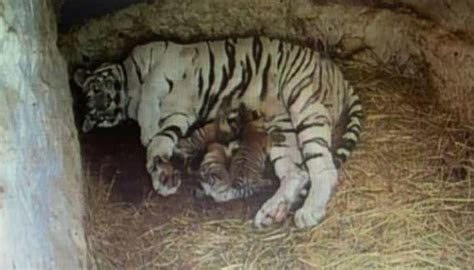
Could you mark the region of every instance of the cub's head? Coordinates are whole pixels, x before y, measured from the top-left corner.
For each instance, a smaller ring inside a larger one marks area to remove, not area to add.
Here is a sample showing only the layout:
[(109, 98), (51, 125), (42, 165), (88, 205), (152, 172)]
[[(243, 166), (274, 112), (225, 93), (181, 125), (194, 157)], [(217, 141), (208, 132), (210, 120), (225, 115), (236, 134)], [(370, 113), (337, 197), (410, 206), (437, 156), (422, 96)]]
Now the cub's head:
[(117, 125), (122, 121), (126, 119), (126, 108), (127, 98), (125, 90), (126, 84), (126, 78), (122, 66), (118, 64), (104, 64), (92, 71), (81, 68), (77, 69), (74, 73), (74, 81), (81, 89), (86, 101), (86, 112), (82, 128), (85, 133), (96, 127), (112, 127)]

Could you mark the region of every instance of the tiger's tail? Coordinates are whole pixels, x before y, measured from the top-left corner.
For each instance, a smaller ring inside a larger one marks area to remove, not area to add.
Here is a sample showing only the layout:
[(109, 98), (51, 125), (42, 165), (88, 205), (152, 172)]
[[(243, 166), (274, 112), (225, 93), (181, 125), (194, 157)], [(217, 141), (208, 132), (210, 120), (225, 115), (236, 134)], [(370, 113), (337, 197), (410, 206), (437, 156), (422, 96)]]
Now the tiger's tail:
[(338, 143), (334, 144), (333, 153), (334, 161), (336, 168), (340, 168), (343, 163), (347, 160), (359, 140), (362, 129), (362, 119), (363, 115), (362, 110), (362, 105), (359, 96), (355, 92), (354, 88), (347, 84), (347, 98), (346, 107), (343, 111), (342, 116), (344, 118), (336, 127), (336, 134)]

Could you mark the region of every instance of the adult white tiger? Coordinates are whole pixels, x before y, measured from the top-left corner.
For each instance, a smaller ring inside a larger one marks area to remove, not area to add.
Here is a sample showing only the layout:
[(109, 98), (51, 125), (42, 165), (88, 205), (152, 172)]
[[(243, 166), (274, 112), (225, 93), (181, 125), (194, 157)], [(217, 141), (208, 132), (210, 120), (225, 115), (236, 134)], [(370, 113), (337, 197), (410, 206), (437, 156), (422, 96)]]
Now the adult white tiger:
[[(147, 149), (147, 168), (152, 178), (154, 188), (163, 196), (175, 193), (180, 184), (179, 174), (171, 168), (169, 162), (179, 138), (186, 134), (190, 126), (199, 121), (212, 120), (223, 99), (227, 97), (235, 108), (242, 102), (249, 108), (266, 112), (265, 127), (268, 132), (277, 131), (285, 136), (285, 142), (269, 148), (270, 159), (280, 182), (279, 190), (259, 209), (254, 221), (257, 226), (267, 225), (286, 217), (289, 208), (299, 195), (306, 183), (310, 180), (310, 189), (303, 206), (295, 212), (295, 222), (298, 227), (308, 227), (316, 224), (325, 216), (325, 208), (337, 181), (337, 173), (331, 150), (333, 150), (335, 160), (346, 159), (358, 139), (361, 129), (361, 107), (359, 99), (334, 63), (311, 48), (297, 45), (284, 41), (262, 37), (253, 37), (183, 44), (168, 42), (155, 42), (136, 47), (128, 58), (121, 64), (104, 64), (92, 71), (77, 70), (74, 77), (87, 99), (87, 112), (82, 130), (87, 131), (95, 127), (108, 127), (113, 126), (128, 118), (138, 121), (141, 129), (141, 142)], [(338, 122), (347, 119), (340, 149), (332, 149), (331, 133)], [(271, 109), (261, 106), (261, 104), (271, 104)]]

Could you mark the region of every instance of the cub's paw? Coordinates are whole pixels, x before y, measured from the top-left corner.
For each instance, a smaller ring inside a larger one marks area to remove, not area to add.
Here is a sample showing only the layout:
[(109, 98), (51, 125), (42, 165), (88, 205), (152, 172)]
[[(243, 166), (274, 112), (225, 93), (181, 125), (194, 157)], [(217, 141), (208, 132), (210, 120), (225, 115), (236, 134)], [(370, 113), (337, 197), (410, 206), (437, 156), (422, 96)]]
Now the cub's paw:
[(299, 228), (308, 228), (316, 225), (322, 221), (322, 220), (325, 216), (325, 209), (323, 208), (317, 208), (313, 209), (310, 207), (304, 207), (303, 205), (303, 207), (296, 211), (295, 215), (294, 216), (295, 225)]
[(279, 223), (285, 220), (289, 212), (290, 203), (283, 196), (275, 195), (273, 197), (266, 201), (257, 213), (254, 219), (254, 223), (256, 227), (261, 228), (264, 226), (268, 226), (274, 223)]
[(152, 180), (153, 187), (158, 193), (160, 195), (165, 197), (176, 193), (181, 184), (181, 177), (180, 172), (173, 168), (173, 166), (168, 162), (162, 162), (159, 158), (155, 158), (154, 164), (149, 170)]

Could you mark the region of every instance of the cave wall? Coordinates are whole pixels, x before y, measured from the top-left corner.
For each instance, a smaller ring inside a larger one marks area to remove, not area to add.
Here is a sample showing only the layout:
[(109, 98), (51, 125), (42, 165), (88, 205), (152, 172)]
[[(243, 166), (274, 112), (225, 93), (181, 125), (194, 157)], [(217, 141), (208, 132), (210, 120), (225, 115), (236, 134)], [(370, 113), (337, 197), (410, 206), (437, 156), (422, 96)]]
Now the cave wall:
[(57, 47), (56, 20), (51, 2), (47, 0), (5, 0), (0, 2), (0, 94), (0, 269), (86, 269), (86, 248), (83, 227), (83, 201), (81, 165), (77, 133), (73, 122), (72, 103), (67, 78), (66, 64)]
[[(429, 2), (401, 1), (340, 0), (336, 1), (314, 0), (205, 0), (199, 1), (179, 0), (157, 0), (138, 4), (104, 17), (92, 20), (86, 24), (60, 37), (60, 48), (72, 68), (78, 65), (93, 65), (102, 61), (117, 61), (122, 59), (136, 44), (155, 39), (168, 39), (186, 41), (253, 34), (264, 34), (270, 36), (299, 41), (320, 38), (331, 44), (339, 44), (343, 55), (365, 48), (370, 49), (361, 51), (360, 58), (373, 53), (381, 62), (408, 66), (407, 72), (427, 68), (430, 82), (441, 108), (449, 110), (462, 121), (469, 125), (474, 124), (474, 77), (473, 73), (474, 57), (474, 44), (458, 33), (459, 29), (472, 30), (468, 24), (474, 15), (462, 20), (465, 24), (454, 22), (451, 15), (444, 15), (442, 20), (440, 14), (451, 14), (455, 11), (440, 9), (438, 18), (432, 9), (427, 9)], [(462, 0), (465, 6), (472, 7), (468, 0)], [(426, 14), (416, 13), (422, 9)], [(457, 4), (458, 10), (463, 5)]]

